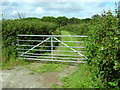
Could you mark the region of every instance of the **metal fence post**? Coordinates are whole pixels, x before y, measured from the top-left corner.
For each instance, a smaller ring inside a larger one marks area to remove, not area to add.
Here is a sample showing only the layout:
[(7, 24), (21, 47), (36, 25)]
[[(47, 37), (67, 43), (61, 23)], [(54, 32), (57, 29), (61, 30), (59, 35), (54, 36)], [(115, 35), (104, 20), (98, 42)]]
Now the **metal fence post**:
[(53, 61), (53, 37), (51, 37), (51, 58)]

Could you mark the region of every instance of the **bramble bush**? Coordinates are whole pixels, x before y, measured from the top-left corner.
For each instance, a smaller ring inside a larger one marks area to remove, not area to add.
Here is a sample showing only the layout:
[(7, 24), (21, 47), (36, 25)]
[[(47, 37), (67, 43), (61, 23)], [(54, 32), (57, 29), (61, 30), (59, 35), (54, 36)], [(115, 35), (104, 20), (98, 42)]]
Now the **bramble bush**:
[[(88, 56), (88, 63), (91, 67), (91, 71), (94, 73), (93, 78), (94, 81), (96, 76), (97, 78), (97, 79), (101, 80), (104, 85), (105, 88), (120, 88), (120, 34), (118, 34), (119, 30), (118, 29), (118, 20), (116, 15), (113, 15), (111, 11), (110, 10), (107, 12), (104, 11), (102, 15), (100, 16), (96, 15), (91, 21), (88, 25), (89, 30), (87, 34), (89, 36), (86, 41)], [(102, 85), (98, 83), (99, 84), (95, 85), (96, 87), (103, 88), (103, 86)]]

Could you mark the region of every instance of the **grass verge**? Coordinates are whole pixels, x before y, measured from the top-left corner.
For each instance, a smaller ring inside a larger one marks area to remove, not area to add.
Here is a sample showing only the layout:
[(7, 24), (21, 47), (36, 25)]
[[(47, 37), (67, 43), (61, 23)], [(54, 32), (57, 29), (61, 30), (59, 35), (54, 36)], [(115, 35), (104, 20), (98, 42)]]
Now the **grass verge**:
[(91, 73), (89, 69), (89, 65), (85, 64), (79, 64), (79, 66), (76, 72), (71, 75), (70, 75), (66, 77), (62, 78), (62, 80), (64, 83), (62, 86), (62, 88), (95, 88), (93, 86), (94, 82), (93, 82), (91, 77)]
[(5, 70), (9, 70), (14, 69), (14, 67), (19, 65), (22, 66), (29, 64), (29, 62), (27, 62), (24, 60), (19, 60), (12, 58), (11, 58), (9, 62), (2, 62), (1, 67), (2, 65), (2, 70), (7, 69)]

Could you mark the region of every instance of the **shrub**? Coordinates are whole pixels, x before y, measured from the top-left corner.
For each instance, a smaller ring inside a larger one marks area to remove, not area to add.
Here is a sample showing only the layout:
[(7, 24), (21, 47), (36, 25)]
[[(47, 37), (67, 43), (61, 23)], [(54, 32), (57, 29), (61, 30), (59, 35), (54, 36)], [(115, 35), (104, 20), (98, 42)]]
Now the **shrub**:
[[(86, 42), (88, 49), (87, 47), (88, 57), (88, 62), (90, 66), (91, 64), (92, 70), (97, 77), (98, 78), (104, 83), (104, 86), (108, 88), (109, 87), (113, 88), (117, 87), (116, 88), (120, 87), (119, 85), (120, 81), (120, 35), (118, 33), (118, 22), (117, 17), (112, 14), (111, 11), (107, 11), (109, 12), (104, 12), (101, 16), (93, 18), (93, 19), (89, 25), (88, 37), (89, 36), (91, 37), (87, 38)], [(102, 88), (101, 85), (98, 84), (98, 86)]]

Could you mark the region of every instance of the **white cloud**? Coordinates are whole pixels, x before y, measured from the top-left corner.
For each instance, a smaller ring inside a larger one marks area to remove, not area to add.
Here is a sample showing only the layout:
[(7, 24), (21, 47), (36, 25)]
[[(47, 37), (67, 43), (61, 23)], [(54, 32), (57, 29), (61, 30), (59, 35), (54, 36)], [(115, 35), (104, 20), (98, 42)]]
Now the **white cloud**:
[(36, 12), (38, 14), (42, 14), (43, 13), (43, 9), (41, 7), (37, 7)]
[(12, 15), (17, 14), (17, 11), (15, 10), (10, 14)]
[(0, 6), (0, 16), (2, 13), (2, 6)]
[[(10, 18), (13, 17), (18, 17), (17, 12), (21, 13), (25, 13), (25, 17), (42, 17), (46, 15), (48, 16), (52, 16), (56, 17), (61, 16), (65, 16), (71, 18), (69, 17), (85, 18), (91, 17), (92, 15), (97, 14), (101, 14), (101, 10), (102, 12), (104, 7), (105, 10), (109, 10), (107, 9), (115, 7), (114, 6), (114, 2), (4, 2), (3, 5), (3, 14), (7, 14), (8, 16), (6, 17)], [(12, 1), (14, 0), (9, 0)], [(23, 0), (26, 1), (28, 0)], [(91, 1), (93, 0), (88, 0)], [(99, 0), (101, 1), (103, 0)]]

